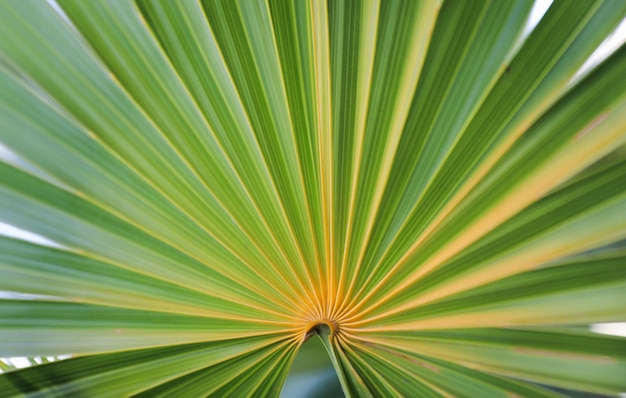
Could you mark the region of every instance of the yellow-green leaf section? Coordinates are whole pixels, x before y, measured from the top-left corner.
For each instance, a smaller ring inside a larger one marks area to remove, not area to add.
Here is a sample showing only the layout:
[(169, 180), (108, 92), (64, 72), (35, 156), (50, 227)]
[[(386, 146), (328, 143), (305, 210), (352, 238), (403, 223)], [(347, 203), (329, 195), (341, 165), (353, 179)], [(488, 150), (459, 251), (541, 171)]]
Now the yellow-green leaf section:
[(16, 370), (1, 362), (0, 396), (38, 396), (243, 397), (278, 396), (297, 352), (309, 339), (321, 337), (346, 395), (364, 397), (557, 397), (566, 389), (613, 395), (626, 391), (626, 339), (590, 333), (591, 323), (626, 321), (626, 69), (626, 47), (622, 46), (597, 67), (577, 78), (581, 66), (626, 16), (626, 1), (556, 0), (529, 35), (523, 35), (534, 1), (396, 0), (319, 1), (315, 0), (92, 0), (7, 0), (0, 3), (0, 148), (18, 158), (0, 157), (0, 221), (55, 241), (51, 246), (0, 236), (0, 292), (12, 292), (0, 300), (0, 357), (72, 355), (69, 359)]

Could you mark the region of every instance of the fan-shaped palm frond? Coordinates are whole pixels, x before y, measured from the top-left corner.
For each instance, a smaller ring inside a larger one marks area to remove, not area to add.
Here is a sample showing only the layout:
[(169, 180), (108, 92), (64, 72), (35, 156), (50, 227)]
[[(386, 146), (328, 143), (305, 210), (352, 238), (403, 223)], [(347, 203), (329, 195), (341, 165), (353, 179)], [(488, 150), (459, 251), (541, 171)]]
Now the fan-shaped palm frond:
[(0, 290), (46, 296), (38, 300), (0, 299), (0, 356), (53, 356), (70, 353), (74, 358), (0, 374), (1, 396), (277, 396), (299, 347), (315, 334), (321, 335), (347, 396), (558, 396), (543, 385), (612, 395), (626, 390), (626, 339), (590, 333), (585, 324), (626, 320), (626, 251), (612, 244), (626, 237), (626, 46), (619, 49), (597, 68), (573, 81), (581, 66), (626, 15), (626, 1), (556, 0), (528, 37), (523, 36), (533, 1), (404, 0), (365, 1), (213, 0), (59, 1), (7, 0), (0, 2), (0, 142), (21, 160), (0, 163), (0, 221), (56, 241), (56, 247), (0, 237)]

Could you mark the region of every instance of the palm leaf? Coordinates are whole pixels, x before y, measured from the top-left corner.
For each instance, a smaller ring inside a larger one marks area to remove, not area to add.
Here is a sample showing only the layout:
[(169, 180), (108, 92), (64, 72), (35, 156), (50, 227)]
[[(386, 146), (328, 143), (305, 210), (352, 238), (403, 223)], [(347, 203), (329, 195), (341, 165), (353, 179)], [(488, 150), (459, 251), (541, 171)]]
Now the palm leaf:
[(626, 235), (626, 47), (622, 46), (596, 68), (579, 76), (580, 67), (626, 15), (625, 1), (555, 1), (529, 36), (524, 33), (533, 1), (202, 1), (132, 1), (27, 0), (0, 2), (0, 143), (16, 156), (0, 163), (0, 221), (50, 239), (53, 246), (0, 237), (0, 290), (37, 296), (0, 300), (0, 357), (73, 355), (70, 359), (14, 370), (4, 363), (0, 381), (2, 396), (278, 396), (297, 352), (312, 336), (320, 335), (347, 396), (560, 396), (547, 386), (611, 395), (626, 390), (626, 339), (588, 332), (589, 323), (626, 321), (626, 254), (619, 243)]

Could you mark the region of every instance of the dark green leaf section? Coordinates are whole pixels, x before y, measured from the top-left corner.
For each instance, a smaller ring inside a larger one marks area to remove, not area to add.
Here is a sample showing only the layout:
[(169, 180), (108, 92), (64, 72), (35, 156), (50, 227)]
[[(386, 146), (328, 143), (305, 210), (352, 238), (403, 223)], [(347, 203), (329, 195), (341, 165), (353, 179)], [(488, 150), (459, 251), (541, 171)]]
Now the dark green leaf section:
[[(380, 215), (395, 212), (394, 221), (379, 218), (380, 228), (376, 228), (377, 234), (385, 234), (385, 239), (392, 245), (363, 264), (366, 269), (378, 269), (389, 270), (424, 231), (442, 210), (445, 204), (477, 180), (470, 178), (484, 172), (485, 163), (491, 165), (499, 157), (498, 152), (506, 148), (564, 93), (568, 82), (601, 41), (621, 20), (626, 13), (626, 4), (619, 1), (605, 2), (555, 1), (550, 9), (510, 63), (502, 66), (499, 79), (467, 126), (459, 132), (459, 137), (427, 190), (419, 196), (417, 192), (409, 193), (417, 185), (406, 185), (408, 191), (404, 200), (412, 203), (411, 214), (401, 213), (402, 206), (395, 207), (391, 201)], [(398, 160), (398, 178), (393, 173), (390, 179), (401, 178), (408, 184), (408, 176), (400, 177), (408, 172), (419, 178), (421, 170), (408, 167)], [(412, 162), (417, 162), (417, 156), (411, 155), (415, 145), (408, 142), (400, 146), (397, 157), (405, 156)], [(423, 256), (449, 240), (440, 235), (423, 245), (428, 249), (419, 252)], [(420, 135), (421, 118), (417, 118), (404, 136), (417, 140)], [(375, 285), (381, 278), (376, 276), (386, 273), (364, 272), (361, 278), (368, 277), (367, 286)], [(463, 200), (464, 207), (471, 210), (486, 209), (484, 202)], [(457, 220), (448, 222), (448, 235), (461, 231)], [(521, 173), (534, 165), (527, 160), (517, 171)], [(590, 115), (583, 111), (577, 117), (582, 118)], [(576, 134), (570, 129), (561, 131), (566, 134)], [(613, 65), (620, 63), (619, 57), (614, 57)], [(597, 73), (595, 80), (602, 79), (603, 74)], [(621, 79), (612, 83), (619, 85), (623, 83)], [(421, 100), (426, 104), (430, 103), (429, 98)], [(395, 228), (391, 229), (384, 228), (385, 224)], [(488, 184), (494, 189), (500, 186)], [(509, 178), (508, 184), (515, 182)], [(542, 96), (535, 93), (541, 90)], [(618, 88), (613, 92), (619, 94)], [(429, 65), (428, 59), (425, 68)]]
[[(280, 334), (280, 329), (273, 325), (258, 325), (251, 332), (249, 322), (223, 318), (215, 318), (165, 313), (154, 311), (145, 311), (66, 302), (17, 300), (0, 299), (0, 315), (3, 321), (0, 327), (0, 355), (7, 357), (23, 355), (27, 356), (99, 353), (144, 347), (169, 345), (185, 342), (195, 342), (225, 339), (232, 336), (275, 335)], [(283, 334), (289, 330), (283, 330)]]
[(603, 336), (584, 331), (576, 331), (568, 332), (566, 328), (554, 332), (528, 329), (470, 329), (452, 330), (442, 331), (418, 331), (407, 333), (390, 333), (389, 337), (410, 337), (417, 340), (429, 340), (447, 342), (461, 342), (503, 346), (508, 345), (516, 347), (525, 347), (529, 349), (554, 351), (566, 353), (571, 352), (576, 352), (582, 355), (605, 357), (613, 356), (617, 358), (626, 359), (626, 353), (622, 349), (626, 340), (620, 337), (610, 336)]
[[(437, 230), (426, 237), (421, 245), (422, 250), (416, 251), (408, 258), (406, 267), (398, 267), (399, 272), (394, 272), (394, 280), (385, 284), (380, 292), (370, 298), (379, 302), (386, 292), (394, 291), (421, 264), (429, 260), (468, 228), (484, 219), (488, 222), (491, 216), (490, 211), (504, 211), (497, 207), (501, 201), (509, 200), (513, 204), (517, 200), (513, 195), (526, 195), (530, 193), (520, 191), (520, 185), (542, 173), (546, 179), (554, 178), (551, 173), (559, 173), (560, 163), (564, 161), (559, 155), (581, 139), (581, 133), (588, 133), (600, 121), (618, 111), (625, 98), (626, 86), (622, 77), (626, 71), (626, 47), (623, 47), (543, 116), (510, 150), (481, 182), (453, 212)], [(540, 238), (543, 229), (552, 227), (569, 215), (579, 217), (582, 210), (602, 203), (604, 189), (616, 197), (623, 192), (622, 165), (613, 170), (616, 180), (607, 182), (605, 187), (597, 189), (595, 197), (580, 198), (580, 203), (575, 197), (580, 192), (572, 189), (566, 200), (562, 197), (569, 194), (554, 195), (551, 200), (539, 201), (534, 209), (527, 209), (520, 213), (529, 221), (538, 215), (537, 208), (554, 206), (559, 201), (563, 207), (571, 205), (571, 209), (565, 212), (554, 209), (553, 216), (536, 219), (534, 231), (527, 230), (518, 239), (529, 233)], [(466, 238), (474, 244), (467, 249), (493, 256), (499, 252), (482, 251), (479, 243), (473, 243), (481, 236), (477, 234)], [(604, 149), (604, 155), (624, 141), (618, 126), (614, 144)], [(583, 167), (594, 162), (597, 158), (582, 159), (574, 166)], [(545, 190), (534, 193), (536, 200), (549, 193)], [(492, 236), (500, 234), (500, 227), (495, 224)], [(597, 181), (588, 181), (590, 185), (601, 184), (602, 178)], [(514, 217), (510, 225), (517, 223)]]
[[(357, 171), (353, 159), (358, 156), (359, 118), (364, 118), (363, 110), (359, 108), (365, 102), (366, 94), (362, 85), (362, 80), (367, 78), (367, 68), (372, 66), (364, 61), (372, 58), (367, 57), (376, 50), (374, 41), (375, 35), (367, 31), (367, 24), (374, 18), (367, 14), (368, 1), (345, 2), (328, 2), (330, 46), (330, 56), (332, 79), (332, 95), (333, 131), (338, 133), (333, 134), (334, 165), (335, 219), (334, 227), (335, 253), (335, 261), (341, 261), (345, 255), (343, 242), (348, 225), (350, 215), (352, 179)], [(368, 46), (361, 44), (369, 39), (373, 42)]]
[[(304, 257), (309, 264), (315, 261), (315, 250), (309, 234), (309, 200), (304, 191), (301, 160), (299, 160), (295, 136), (290, 116), (291, 115), (280, 75), (279, 57), (274, 48), (266, 49), (274, 41), (268, 5), (260, 2), (226, 2), (204, 1), (202, 3), (207, 19), (218, 42), (226, 64), (231, 72), (232, 79), (238, 90), (242, 105), (246, 108), (248, 116), (271, 173), (276, 179), (276, 188), (280, 194), (288, 219), (294, 223), (294, 237), (302, 249)], [(306, 143), (299, 141), (301, 151), (307, 152)], [(298, 135), (304, 137), (306, 130), (302, 130)], [(309, 178), (304, 181), (309, 184), (313, 181)], [(256, 18), (256, 23), (250, 21)], [(288, 86), (291, 93), (293, 88)]]
[[(551, 385), (567, 388), (613, 395), (623, 391), (626, 386), (622, 376), (626, 368), (626, 359), (625, 354), (626, 339), (564, 329), (553, 331), (498, 329), (468, 329), (425, 332), (391, 333), (377, 339), (376, 347), (383, 350), (385, 345), (402, 351), (401, 357), (419, 358), (424, 356), (433, 363), (441, 361), (433, 357), (444, 358), (442, 363), (462, 369), (459, 365), (451, 365), (448, 361), (465, 364), (465, 366), (490, 373), (522, 379), (544, 384), (549, 380)], [(510, 363), (506, 370), (498, 366), (505, 362)], [(414, 349), (419, 349), (421, 353), (416, 355)], [(413, 349), (404, 351), (402, 347)], [(466, 372), (476, 373), (473, 369)]]
[[(343, 276), (350, 275), (358, 271), (362, 258), (363, 251), (372, 232), (372, 222), (380, 206), (381, 194), (389, 173), (389, 165), (399, 143), (401, 127), (404, 123), (430, 41), (433, 26), (439, 11), (439, 5), (436, 1), (428, 2), (419, 2), (381, 2), (377, 14), (377, 29), (372, 57), (371, 76), (369, 76), (368, 98), (365, 115), (360, 115), (363, 125), (354, 132), (358, 143), (351, 161), (354, 166), (350, 197), (339, 197), (340, 212), (346, 200), (353, 217), (346, 224), (345, 238), (336, 245), (343, 250), (342, 269)], [(347, 278), (340, 280), (351, 289), (354, 281), (347, 282)], [(335, 84), (341, 85), (350, 83), (337, 80)], [(391, 134), (379, 134), (388, 130)], [(360, 217), (354, 217), (355, 212), (359, 213)], [(344, 79), (341, 74), (336, 79)], [(357, 91), (356, 95), (366, 95)], [(342, 134), (342, 130), (335, 133)]]
[[(396, 383), (400, 385), (407, 385), (406, 379), (420, 381), (424, 384), (413, 391), (420, 391), (420, 396), (442, 396), (441, 392), (445, 391), (460, 397), (473, 397), (477, 395), (488, 397), (507, 397), (514, 395), (540, 397), (555, 397), (559, 395), (529, 384), (487, 374), (483, 372), (460, 366), (452, 362), (439, 360), (422, 355), (408, 355), (395, 351), (384, 350), (378, 352), (371, 350), (369, 354), (366, 349), (356, 351), (365, 359), (374, 363), (379, 363), (390, 368), (392, 372), (401, 377), (403, 383)], [(387, 355), (381, 355), (383, 351)], [(405, 390), (407, 394), (411, 390)]]
[[(238, 373), (222, 373), (229, 368), (244, 369), (243, 364), (251, 360), (262, 361), (278, 357), (283, 358), (288, 363), (294, 349), (284, 343), (278, 343), (262, 338), (250, 338), (206, 343), (181, 345), (75, 358), (29, 368), (0, 375), (0, 387), (5, 397), (34, 396), (69, 396), (86, 397), (90, 396), (113, 397), (136, 395), (157, 396), (164, 392), (183, 394), (178, 396), (204, 395), (209, 390), (218, 384), (214, 378), (222, 375), (219, 379), (219, 385), (232, 387), (239, 384)], [(267, 378), (258, 373), (247, 374), (256, 387), (251, 393), (257, 392), (266, 395), (276, 395), (286, 374), (286, 370), (273, 366), (273, 378)], [(189, 381), (194, 381), (193, 388), (186, 391), (176, 387), (189, 387)], [(206, 376), (198, 383), (197, 379), (199, 375)]]
[[(3, 55), (20, 64), (21, 70), (43, 90), (74, 120), (80, 123), (83, 142), (89, 143), (81, 152), (95, 146), (104, 146), (93, 151), (100, 174), (103, 169), (128, 191), (152, 202), (137, 218), (145, 223), (147, 211), (152, 220), (145, 225), (151, 227), (151, 233), (168, 242), (173, 239), (178, 247), (183, 247), (197, 258), (214, 258), (212, 266), (235, 277), (257, 279), (251, 276), (263, 263), (277, 281), (291, 278), (291, 282), (284, 281), (284, 296), (288, 297), (295, 292), (293, 276), (272, 244), (261, 245), (257, 238), (266, 239), (270, 236), (265, 229), (258, 230), (263, 222), (258, 217), (236, 213), (253, 204), (240, 207), (237, 200), (247, 201), (245, 192), (221, 191), (225, 196), (218, 199), (213, 189), (227, 189), (239, 178), (222, 175), (209, 190), (203, 178), (217, 178), (212, 171), (227, 168), (224, 163), (211, 169), (200, 171), (183, 154), (179, 147), (184, 138), (179, 134), (184, 126), (158, 126), (120, 84), (122, 73), (135, 73), (143, 58), (132, 58), (138, 64), (127, 70), (121, 67), (119, 78), (108, 70), (90, 47), (46, 4), (27, 2), (4, 4), (8, 18), (0, 33), (4, 37), (10, 37), (12, 29), (24, 32), (24, 39), (32, 41), (33, 46), (17, 46), (13, 40), (2, 40), (0, 51)], [(46, 126), (49, 119), (57, 121), (46, 133), (58, 136), (61, 122), (49, 109), (35, 128), (28, 126), (28, 135), (42, 135), (41, 126)], [(139, 18), (124, 17), (128, 29), (136, 29), (149, 44), (151, 39)], [(172, 111), (160, 115), (163, 124), (179, 117), (185, 124), (191, 116), (179, 116), (180, 108), (171, 107)], [(164, 69), (170, 67), (153, 43), (145, 46)], [(155, 221), (162, 218), (179, 220), (172, 223), (178, 235), (167, 236), (168, 230)], [(106, 7), (106, 12), (93, 11), (90, 15), (109, 15), (111, 5), (91, 1), (87, 7)], [(185, 112), (192, 112), (196, 123), (204, 123), (187, 97)], [(132, 218), (136, 199), (124, 210), (126, 218)], [(40, 68), (39, 60), (42, 55), (52, 60), (47, 68)], [(20, 101), (34, 102), (41, 109), (34, 97), (23, 92)], [(64, 139), (66, 148), (69, 136), (78, 134), (73, 126)], [(112, 200), (110, 193), (96, 197), (92, 200)], [(203, 126), (204, 139), (211, 139), (207, 126)], [(194, 141), (185, 142), (194, 147), (193, 152), (202, 147)], [(106, 163), (107, 152), (113, 152), (114, 161)], [(276, 270), (276, 263), (285, 266), (284, 275)], [(176, 91), (182, 96), (187, 95), (177, 82)], [(129, 2), (119, 2), (114, 7), (129, 7)], [(51, 152), (56, 158), (65, 156), (65, 152)], [(16, 115), (11, 111), (9, 123), (15, 123)], [(132, 188), (137, 177), (145, 181)], [(90, 177), (83, 177), (80, 184), (88, 184)], [(202, 163), (206, 169), (205, 162), (214, 161), (208, 156)], [(175, 76), (169, 68), (166, 76)], [(16, 128), (25, 129), (23, 121)], [(121, 196), (114, 203), (124, 202)], [(82, 187), (72, 187), (80, 192)], [(76, 100), (86, 96), (88, 100)], [(106, 28), (116, 31), (115, 26)], [(89, 18), (82, 23), (88, 25)]]
[[(502, 49), (510, 48), (518, 36), (532, 3), (527, 1), (511, 2), (487, 2), (447, 1), (442, 7), (431, 39), (429, 52), (407, 117), (384, 196), (364, 262), (369, 267), (392, 242), (393, 238), (409, 240), (409, 235), (398, 234), (401, 229), (416, 229), (417, 213), (410, 221), (406, 218), (416, 211), (416, 206), (420, 204), (419, 217), (425, 217), (434, 205), (443, 206), (443, 201), (419, 200), (427, 189), (438, 195), (442, 195), (447, 187), (454, 187), (445, 177), (436, 186), (430, 187), (434, 174), (449, 161), (448, 156), (459, 140), (464, 139), (467, 120), (474, 114), (485, 99), (485, 94), (504, 71), (508, 53)], [(483, 60), (478, 68), (478, 59)], [(459, 117), (448, 117), (452, 113)], [(370, 274), (364, 271), (363, 277)]]
[[(442, 395), (438, 391), (427, 384), (421, 379), (402, 368), (395, 367), (387, 361), (383, 360), (375, 355), (369, 355), (361, 353), (357, 350), (352, 352), (351, 356), (346, 358), (353, 360), (360, 368), (364, 368), (361, 372), (363, 378), (362, 383), (366, 386), (373, 396), (378, 395), (372, 393), (378, 389), (374, 388), (377, 384), (381, 385), (380, 377), (375, 374), (380, 373), (385, 375), (385, 379), (386, 389), (392, 386), (394, 392), (403, 396), (418, 395), (421, 397), (441, 397)], [(365, 364), (369, 364), (370, 368), (365, 368)]]
[(430, 329), (442, 329), (455, 326), (472, 328), (488, 326), (527, 325), (543, 324), (548, 325), (557, 325), (580, 324), (598, 322), (618, 322), (626, 317), (626, 312), (621, 304), (626, 298), (626, 272), (623, 266), (625, 257), (622, 251), (616, 253), (590, 256), (589, 258), (576, 258), (552, 267), (529, 272), (514, 276), (431, 303), (419, 305), (413, 308), (373, 322), (388, 330), (389, 324), (405, 330)]
[[(0, 202), (6, 211), (0, 215), (2, 220), (16, 226), (38, 233), (64, 245), (86, 252), (93, 256), (105, 259), (115, 264), (121, 264), (134, 270), (201, 291), (206, 290), (215, 294), (237, 294), (238, 289), (243, 296), (254, 297), (249, 290), (238, 287), (226, 278), (197, 260), (151, 236), (147, 233), (78, 196), (5, 164), (0, 164), (0, 178), (7, 183), (0, 188)], [(213, 261), (219, 261), (218, 253), (214, 253)], [(46, 197), (46, 203), (36, 200), (40, 197)], [(263, 301), (258, 297), (247, 300)], [(268, 292), (273, 291), (267, 285)]]
[[(471, 278), (472, 273), (493, 262), (501, 261), (503, 256), (530, 248), (535, 240), (545, 239), (569, 224), (580, 224), (577, 220), (586, 216), (589, 221), (593, 220), (593, 208), (601, 208), (606, 204), (617, 200), (623, 203), (626, 190), (626, 161), (621, 161), (562, 188), (533, 204), (495, 229), (466, 250), (460, 253), (442, 266), (417, 282), (383, 308), (390, 308), (411, 300), (418, 294), (422, 294), (459, 278), (467, 277)], [(545, 280), (554, 283), (552, 287), (545, 285), (541, 286), (543, 292), (554, 291), (565, 281), (561, 278), (553, 279), (560, 272), (568, 276), (577, 277), (574, 270), (560, 268), (560, 271), (548, 271)], [(620, 273), (617, 260), (606, 264), (614, 268), (614, 272)], [(467, 283), (465, 289), (469, 289), (479, 281)], [(501, 301), (509, 293), (502, 292), (505, 296), (497, 296)], [(612, 281), (610, 277), (602, 280), (607, 282)], [(528, 291), (541, 291), (535, 288)], [(520, 278), (528, 277), (523, 273)], [(589, 239), (593, 238), (593, 234), (589, 234)]]
[(165, 312), (196, 314), (219, 314), (231, 316), (238, 315), (262, 320), (268, 314), (246, 306), (234, 307), (232, 301), (212, 295), (210, 291), (200, 292), (110, 264), (63, 250), (41, 246), (10, 238), (0, 237), (0, 290), (57, 297), (69, 301), (77, 301), (103, 305), (146, 310), (158, 309)]
[[(81, 2), (62, 1), (64, 8), (107, 66), (165, 137), (173, 150), (184, 159), (191, 172), (199, 178), (207, 197), (213, 198), (224, 222), (223, 227), (232, 229), (233, 220), (241, 230), (239, 238), (234, 239), (234, 245), (249, 240), (252, 245), (239, 247), (237, 251), (250, 252), (246, 259), (247, 264), (264, 263), (268, 270), (273, 270), (276, 279), (286, 279), (285, 294), (301, 289), (302, 276), (295, 273), (293, 266), (297, 259), (286, 262), (281, 247), (276, 247), (276, 240), (267, 228), (267, 220), (285, 219), (281, 213), (269, 213), (265, 218), (258, 208), (272, 208), (267, 205), (269, 198), (267, 190), (272, 185), (255, 183), (268, 180), (260, 175), (262, 168), (253, 174), (241, 164), (237, 165), (226, 150), (225, 138), (216, 136), (203, 113), (192, 97), (146, 27), (139, 12), (130, 2), (112, 3), (96, 2), (85, 4)], [(272, 156), (288, 152), (290, 143), (281, 136), (270, 142), (273, 148), (283, 150), (270, 152)], [(276, 176), (286, 176), (301, 168), (297, 163), (286, 165), (282, 159), (281, 170), (271, 173)], [(297, 209), (307, 196), (296, 190), (299, 198), (288, 203), (285, 209)], [(278, 187), (299, 188), (294, 176), (290, 182), (279, 182)], [(281, 125), (273, 131), (290, 132), (288, 125)], [(263, 23), (266, 19), (255, 17), (253, 27)], [(107, 15), (109, 23), (102, 25), (99, 15)], [(125, 60), (120, 54), (138, 54), (130, 59)], [(254, 190), (248, 190), (242, 181), (248, 181)], [(245, 37), (245, 32), (237, 32), (237, 37)], [(294, 219), (297, 214), (289, 214), (288, 219)], [(282, 272), (277, 272), (275, 267), (284, 267)], [(283, 237), (279, 240), (283, 242), (289, 241)], [(255, 203), (258, 197), (263, 203)]]
[[(278, 177), (274, 177), (268, 167), (269, 154), (263, 152), (241, 101), (237, 86), (233, 83), (231, 73), (221, 57), (221, 51), (200, 3), (185, 5), (177, 2), (139, 1), (137, 3), (142, 13), (186, 88), (193, 96), (195, 101), (220, 144), (221, 150), (228, 154), (229, 159), (242, 181), (253, 182), (245, 187), (255, 202), (256, 208), (263, 216), (263, 222), (270, 226), (274, 241), (271, 246), (278, 245), (277, 249), (281, 251), (272, 253), (272, 260), (277, 261), (287, 261), (293, 265), (301, 262), (302, 250), (292, 239), (294, 225), (290, 224), (282, 199), (276, 194), (276, 187), (283, 183)], [(310, 128), (297, 128), (303, 132), (295, 138), (304, 139), (309, 137)], [(306, 273), (299, 267), (292, 270), (302, 277)], [(307, 151), (301, 151), (300, 158), (304, 156)], [(312, 183), (306, 186), (311, 188), (316, 184)], [(312, 260), (307, 258), (309, 267)], [(270, 243), (265, 241), (266, 246)]]
[(208, 366), (141, 392), (136, 397), (143, 397), (198, 396), (278, 396), (290, 364), (295, 353), (295, 348), (280, 348), (275, 344), (212, 366)]
[(626, 270), (624, 266), (626, 259), (626, 253), (619, 252), (614, 254), (593, 256), (589, 258), (576, 258), (545, 269), (541, 269), (517, 275), (461, 293), (437, 303), (429, 304), (416, 309), (411, 313), (415, 317), (435, 317), (459, 311), (477, 311), (482, 307), (518, 300), (546, 297), (592, 287), (626, 283)]
[(311, 229), (314, 237), (313, 241), (318, 258), (307, 257), (309, 267), (314, 268), (312, 262), (321, 260), (319, 256), (324, 250), (323, 206), (322, 183), (318, 161), (320, 156), (319, 137), (322, 127), (318, 119), (315, 89), (315, 59), (313, 39), (310, 35), (313, 23), (310, 3), (285, 0), (275, 0), (268, 3), (284, 86), (298, 158), (300, 162), (302, 180), (307, 196), (311, 222)]

